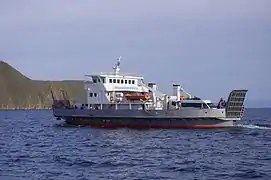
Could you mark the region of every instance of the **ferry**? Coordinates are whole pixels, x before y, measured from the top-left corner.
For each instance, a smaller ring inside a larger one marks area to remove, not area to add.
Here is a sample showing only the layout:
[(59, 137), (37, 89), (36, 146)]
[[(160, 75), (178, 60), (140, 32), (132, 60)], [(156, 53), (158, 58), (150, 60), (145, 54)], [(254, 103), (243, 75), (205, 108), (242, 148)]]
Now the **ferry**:
[(118, 58), (117, 62), (113, 68), (112, 72), (92, 74), (86, 75), (89, 80), (85, 82), (86, 101), (73, 103), (67, 98), (67, 93), (63, 93), (63, 97), (59, 99), (56, 98), (53, 91), (51, 91), (53, 101), (52, 105), (53, 115), (58, 120), (64, 120), (67, 124), (79, 126), (108, 127), (152, 128), (221, 128), (233, 126), (235, 122), (243, 118), (244, 110), (244, 103), (247, 90), (243, 89), (238, 89), (232, 90), (228, 96), (227, 102), (222, 97), (216, 105), (209, 100), (204, 100), (187, 92), (180, 84), (172, 84), (172, 94), (168, 94), (160, 92), (157, 84), (153, 82), (145, 83), (144, 77), (135, 75), (124, 74), (120, 72), (120, 66), (121, 58)]

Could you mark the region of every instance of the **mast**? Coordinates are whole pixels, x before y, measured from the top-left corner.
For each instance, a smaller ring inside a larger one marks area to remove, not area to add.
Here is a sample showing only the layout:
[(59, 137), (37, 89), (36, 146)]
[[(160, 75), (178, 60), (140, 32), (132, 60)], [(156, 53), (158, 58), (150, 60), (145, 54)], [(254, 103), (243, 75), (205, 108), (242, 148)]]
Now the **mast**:
[(120, 61), (122, 58), (120, 55), (119, 58), (116, 60), (118, 60), (114, 67), (113, 66), (114, 74), (117, 75), (118, 75), (120, 70)]
[[(113, 68), (114, 72), (114, 75), (119, 75), (120, 67), (120, 62), (122, 58), (120, 55), (117, 60), (117, 62)], [(113, 102), (117, 103), (116, 102), (115, 99), (116, 97), (115, 90), (113, 90), (112, 93), (111, 97), (112, 95), (113, 97)]]

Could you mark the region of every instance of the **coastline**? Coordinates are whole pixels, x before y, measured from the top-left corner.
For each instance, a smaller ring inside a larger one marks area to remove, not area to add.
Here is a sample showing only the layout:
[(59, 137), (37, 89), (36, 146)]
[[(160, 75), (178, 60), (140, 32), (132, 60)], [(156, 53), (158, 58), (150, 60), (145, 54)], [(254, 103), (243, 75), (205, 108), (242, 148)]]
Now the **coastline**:
[(15, 110), (13, 111), (20, 110), (52, 110), (52, 108), (0, 108), (0, 111), (6, 111)]

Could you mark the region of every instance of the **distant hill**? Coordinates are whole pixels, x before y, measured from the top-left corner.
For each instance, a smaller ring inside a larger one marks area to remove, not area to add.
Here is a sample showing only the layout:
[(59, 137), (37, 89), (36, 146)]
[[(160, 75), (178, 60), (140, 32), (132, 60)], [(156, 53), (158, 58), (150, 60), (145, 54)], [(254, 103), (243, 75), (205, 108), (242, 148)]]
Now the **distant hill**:
[(61, 97), (61, 89), (66, 90), (71, 100), (76, 101), (84, 102), (85, 100), (84, 85), (84, 81), (71, 81), (73, 80), (67, 81), (44, 81), (32, 80), (22, 74), (14, 68), (5, 62), (0, 61), (0, 109), (24, 109), (28, 108), (39, 109), (44, 109), (51, 108), (52, 101), (50, 92), (51, 88), (57, 97)]

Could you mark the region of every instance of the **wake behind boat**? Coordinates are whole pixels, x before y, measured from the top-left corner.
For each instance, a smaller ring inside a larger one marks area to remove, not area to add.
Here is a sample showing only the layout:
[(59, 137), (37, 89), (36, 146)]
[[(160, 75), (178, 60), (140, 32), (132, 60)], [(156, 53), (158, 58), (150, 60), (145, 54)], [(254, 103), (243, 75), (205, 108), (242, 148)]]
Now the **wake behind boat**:
[(67, 124), (89, 126), (116, 127), (154, 128), (216, 128), (229, 127), (234, 125), (234, 121), (241, 120), (244, 113), (244, 102), (247, 90), (233, 90), (229, 95), (227, 101), (221, 99), (216, 107), (210, 100), (203, 100), (186, 92), (179, 84), (173, 84), (173, 95), (165, 94), (159, 91), (156, 84), (152, 82), (147, 84), (144, 83), (144, 78), (140, 76), (120, 74), (120, 70), (120, 57), (110, 73), (106, 73), (87, 75), (91, 81), (85, 83), (85, 91), (87, 96), (86, 103), (76, 103), (72, 104), (64, 92), (63, 99), (56, 99), (52, 91), (53, 102), (52, 107), (54, 116), (59, 120), (64, 119)]

